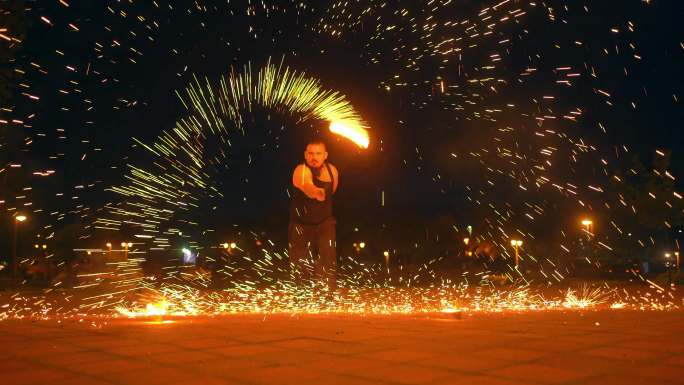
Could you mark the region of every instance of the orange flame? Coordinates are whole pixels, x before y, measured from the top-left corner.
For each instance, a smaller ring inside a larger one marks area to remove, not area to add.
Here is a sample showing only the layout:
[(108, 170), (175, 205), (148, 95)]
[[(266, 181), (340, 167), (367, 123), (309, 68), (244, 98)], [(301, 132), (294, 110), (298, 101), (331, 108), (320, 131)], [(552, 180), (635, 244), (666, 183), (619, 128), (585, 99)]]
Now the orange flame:
[(368, 131), (360, 125), (359, 121), (353, 120), (342, 120), (338, 121), (332, 121), (330, 124), (330, 131), (347, 138), (355, 143), (362, 148), (367, 149), (369, 145), (369, 140)]

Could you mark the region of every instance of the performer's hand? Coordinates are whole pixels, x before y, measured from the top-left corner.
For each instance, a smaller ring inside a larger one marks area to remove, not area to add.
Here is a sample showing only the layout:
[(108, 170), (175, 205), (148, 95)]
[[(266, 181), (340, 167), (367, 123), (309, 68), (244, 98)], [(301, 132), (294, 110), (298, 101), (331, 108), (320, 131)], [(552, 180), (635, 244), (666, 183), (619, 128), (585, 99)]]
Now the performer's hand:
[(318, 188), (317, 192), (316, 193), (315, 199), (322, 202), (323, 201), (325, 200), (325, 190), (322, 188)]

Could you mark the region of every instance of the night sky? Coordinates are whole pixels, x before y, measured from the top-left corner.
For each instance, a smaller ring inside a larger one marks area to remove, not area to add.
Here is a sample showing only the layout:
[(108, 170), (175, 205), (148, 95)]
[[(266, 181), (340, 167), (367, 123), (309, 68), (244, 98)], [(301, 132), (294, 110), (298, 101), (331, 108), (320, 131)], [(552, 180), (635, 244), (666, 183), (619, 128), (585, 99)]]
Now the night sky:
[[(683, 2), (662, 0), (588, 1), (319, 1), (0, 1), (10, 27), (0, 25), (3, 75), (11, 91), (0, 100), (0, 204), (2, 239), (10, 235), (13, 214), (27, 213), (26, 234), (54, 240), (65, 227), (80, 246), (99, 247), (103, 239), (139, 235), (141, 229), (110, 209), (132, 203), (157, 204), (112, 192), (112, 187), (130, 184), (130, 165), (147, 169), (160, 160), (138, 143), (151, 144), (189, 114), (177, 97), (194, 78), (210, 82), (250, 64), (256, 73), (269, 59), (319, 80), (322, 87), (342, 93), (369, 125), (371, 143), (367, 151), (328, 131), (328, 123), (262, 107), (243, 112), (244, 133), (234, 127), (223, 134), (233, 145), (223, 146), (214, 134), (202, 142), (206, 156), (222, 152), (225, 167), (206, 167), (206, 178), (225, 195), (221, 198), (190, 188), (198, 207), (180, 210), (159, 231), (175, 228), (199, 241), (209, 229), (219, 233), (239, 230), (267, 231), (267, 238), (282, 239), (287, 221), (288, 185), (293, 167), (300, 161), (306, 140), (319, 132), (328, 142), (331, 161), (340, 169), (341, 183), (336, 205), (342, 233), (352, 228), (374, 229), (449, 216), (456, 234), (472, 223), (479, 237), (504, 246), (513, 233), (542, 245), (545, 254), (562, 253), (570, 238), (577, 237), (579, 217), (590, 215), (596, 219), (600, 240), (611, 253), (622, 247), (661, 250), (668, 235), (682, 223), (681, 174), (684, 158), (680, 155), (684, 53)], [(660, 217), (646, 225), (637, 214), (644, 210)], [(3, 241), (0, 256), (10, 251)], [(100, 229), (103, 218), (112, 227)]]

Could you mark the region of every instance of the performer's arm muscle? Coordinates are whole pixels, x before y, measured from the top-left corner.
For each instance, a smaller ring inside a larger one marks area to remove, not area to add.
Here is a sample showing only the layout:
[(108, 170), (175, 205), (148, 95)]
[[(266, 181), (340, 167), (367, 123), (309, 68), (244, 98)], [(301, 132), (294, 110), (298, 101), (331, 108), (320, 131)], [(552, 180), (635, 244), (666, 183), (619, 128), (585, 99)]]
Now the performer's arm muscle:
[(307, 168), (300, 164), (295, 169), (293, 173), (292, 181), (294, 186), (302, 191), (306, 195), (310, 198), (322, 200), (321, 197), (324, 199), (324, 190), (317, 187), (313, 184), (313, 177), (311, 173)]
[(336, 192), (339, 182), (339, 176), (337, 168), (334, 165), (330, 164), (331, 170), (332, 170), (332, 174), (331, 178), (333, 182), (333, 192)]

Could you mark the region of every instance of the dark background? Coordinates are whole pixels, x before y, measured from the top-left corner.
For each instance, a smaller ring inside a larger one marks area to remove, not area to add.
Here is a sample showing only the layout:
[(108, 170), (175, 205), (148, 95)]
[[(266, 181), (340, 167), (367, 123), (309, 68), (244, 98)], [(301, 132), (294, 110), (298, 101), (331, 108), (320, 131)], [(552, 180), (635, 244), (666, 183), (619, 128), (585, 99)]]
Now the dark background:
[[(337, 204), (341, 238), (350, 241), (390, 226), (399, 239), (425, 240), (431, 237), (419, 224), (427, 223), (453, 230), (452, 240), (460, 239), (466, 225), (473, 224), (477, 235), (505, 247), (510, 235), (524, 236), (549, 255), (580, 235), (577, 223), (583, 215), (593, 216), (607, 245), (622, 242), (637, 253), (644, 249), (627, 233), (644, 240), (654, 235), (651, 254), (670, 247), (681, 221), (681, 207), (671, 193), (682, 185), (664, 178), (652, 181), (654, 167), (678, 177), (684, 160), (680, 152), (682, 111), (680, 102), (683, 64), (681, 1), (547, 2), (534, 7), (516, 0), (505, 6), (507, 10), (523, 8), (528, 14), (494, 29), (494, 37), (466, 43), (474, 31), (483, 34), (488, 23), (477, 15), (487, 4), (467, 0), (434, 10), (420, 2), (398, 1), (381, 8), (375, 3), (350, 5), (346, 14), (324, 2), (190, 2), (124, 3), (72, 2), (2, 1), (3, 13), (23, 42), (3, 45), (3, 69), (9, 86), (2, 99), (1, 123), (2, 239), (11, 238), (12, 215), (25, 211), (31, 219), (22, 226), (21, 248), (30, 248), (32, 237), (58, 239), (62, 230), (75, 247), (100, 247), (104, 239), (131, 236), (133, 229), (108, 235), (92, 227), (93, 221), (109, 214), (102, 208), (123, 198), (106, 190), (125, 183), (126, 164), (144, 165), (151, 160), (131, 138), (150, 144), (186, 113), (174, 93), (192, 81), (192, 74), (213, 79), (249, 63), (256, 69), (271, 58), (319, 79), (324, 87), (344, 93), (371, 127), (371, 148), (361, 151), (350, 142), (327, 134), (325, 122), (298, 123), (290, 116), (256, 109), (246, 127), (246, 136), (235, 132), (234, 168), (214, 173), (227, 196), (217, 210), (188, 213), (216, 231), (257, 229), (282, 242), (287, 221), (287, 186), (292, 168), (301, 158), (305, 139), (320, 131), (328, 139), (332, 161), (342, 172)], [(463, 57), (431, 55), (428, 41), (462, 37)], [(428, 35), (422, 27), (429, 13), (433, 22), (472, 20), (476, 29), (436, 27)], [(556, 83), (562, 65), (582, 74), (569, 88)], [(583, 112), (578, 121), (534, 119), (546, 115), (563, 115), (578, 107)], [(564, 187), (576, 186), (575, 193), (535, 183), (541, 175)], [(634, 212), (619, 203), (620, 197), (634, 204), (645, 217), (634, 222)], [(554, 147), (552, 165), (539, 172), (546, 159), (539, 149)], [(320, 25), (335, 24), (342, 37), (331, 37)], [(656, 190), (658, 211), (643, 196)], [(489, 83), (473, 81), (487, 77), (500, 79), (493, 92)], [(636, 165), (645, 168), (636, 179), (625, 179)], [(438, 80), (459, 88), (441, 94)], [(399, 15), (402, 8), (420, 19), (417, 23)], [(9, 242), (1, 242), (0, 255), (9, 255)], [(35, 171), (54, 170), (52, 176), (36, 176)], [(530, 66), (538, 70), (531, 76), (522, 75)], [(498, 53), (503, 60), (491, 63), (491, 54)], [(614, 175), (622, 175), (625, 183), (615, 183)], [(553, 102), (541, 99), (542, 95), (555, 95)], [(666, 201), (676, 206), (660, 212)], [(408, 69), (411, 62), (418, 63), (419, 70)], [(661, 226), (666, 218), (675, 229)], [(600, 185), (602, 194), (587, 188)], [(379, 205), (384, 190), (385, 206)]]

